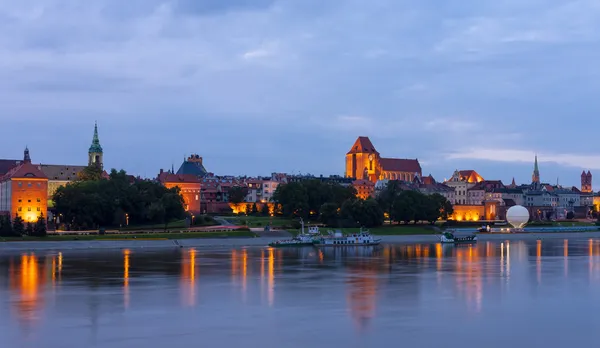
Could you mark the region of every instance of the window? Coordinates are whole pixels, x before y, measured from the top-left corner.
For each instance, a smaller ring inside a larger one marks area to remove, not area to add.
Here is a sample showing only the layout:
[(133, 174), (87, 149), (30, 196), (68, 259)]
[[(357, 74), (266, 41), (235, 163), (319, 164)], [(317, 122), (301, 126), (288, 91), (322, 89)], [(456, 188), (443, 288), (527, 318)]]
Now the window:
[(28, 203), (31, 203), (31, 200), (29, 198)]
[(32, 185), (32, 183), (30, 182), (28, 182), (28, 187), (31, 187)]
[(22, 186), (22, 182), (18, 182), (18, 186), (21, 187)]
[(39, 207), (37, 207), (37, 211), (40, 212), (41, 210), (41, 208)]
[(18, 211), (21, 212), (22, 211), (22, 207), (18, 207)]
[(41, 200), (40, 198), (37, 198), (37, 201), (38, 203), (42, 201)]
[(18, 202), (21, 203), (22, 201), (22, 199), (18, 199)]
[(31, 207), (28, 207), (28, 211), (30, 212), (31, 211)]
[(195, 195), (195, 199), (196, 201), (200, 198), (199, 197), (198, 195)]

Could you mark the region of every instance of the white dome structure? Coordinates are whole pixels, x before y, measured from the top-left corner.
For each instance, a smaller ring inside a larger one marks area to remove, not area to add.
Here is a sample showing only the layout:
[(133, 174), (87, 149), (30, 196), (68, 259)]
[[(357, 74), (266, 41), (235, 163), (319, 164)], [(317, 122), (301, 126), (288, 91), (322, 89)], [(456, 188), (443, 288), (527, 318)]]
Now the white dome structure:
[(520, 205), (516, 205), (509, 208), (506, 215), (507, 222), (516, 228), (521, 228), (529, 221), (530, 215), (528, 210), (524, 207)]

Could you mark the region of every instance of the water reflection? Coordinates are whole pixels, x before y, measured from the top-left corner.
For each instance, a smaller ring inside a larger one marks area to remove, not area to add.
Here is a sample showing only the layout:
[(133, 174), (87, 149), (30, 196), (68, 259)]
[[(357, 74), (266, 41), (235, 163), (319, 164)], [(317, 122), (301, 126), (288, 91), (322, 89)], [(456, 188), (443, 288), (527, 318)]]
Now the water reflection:
[[(347, 319), (335, 323), (346, 327), (336, 329), (365, 335), (382, 330), (379, 319), (392, 321), (408, 312), (426, 317), (440, 308), (458, 318), (462, 315), (484, 317), (499, 308), (497, 302), (502, 298), (507, 303), (522, 303), (521, 298), (536, 295), (536, 301), (541, 301), (548, 287), (564, 286), (566, 290), (583, 283), (572, 281), (579, 278), (590, 284), (599, 285), (600, 241), (594, 240), (541, 240), (526, 242), (485, 242), (461, 246), (434, 244), (386, 245), (379, 247), (305, 248), (294, 249), (248, 248), (216, 250), (187, 248), (164, 251), (131, 250), (89, 253), (32, 253), (0, 258), (1, 284), (6, 284), (0, 295), (9, 300), (14, 323), (33, 331), (48, 327), (58, 330), (63, 317), (91, 316), (89, 308), (94, 307), (94, 317), (90, 319), (101, 329), (104, 322), (116, 314), (110, 303), (116, 302), (120, 311), (130, 315), (152, 309), (161, 312), (177, 313), (178, 307), (207, 308), (188, 312), (211, 313), (209, 317), (222, 325), (248, 312), (257, 317), (245, 318), (244, 325), (259, 330), (258, 323), (268, 315), (307, 311), (331, 319), (345, 311)], [(194, 317), (198, 325), (212, 326), (212, 322), (205, 318)], [(6, 324), (11, 318), (0, 318), (0, 325)], [(578, 298), (587, 293), (578, 289)], [(551, 289), (552, 296), (562, 292)], [(204, 301), (197, 301), (200, 292)], [(68, 308), (69, 314), (60, 316)]]

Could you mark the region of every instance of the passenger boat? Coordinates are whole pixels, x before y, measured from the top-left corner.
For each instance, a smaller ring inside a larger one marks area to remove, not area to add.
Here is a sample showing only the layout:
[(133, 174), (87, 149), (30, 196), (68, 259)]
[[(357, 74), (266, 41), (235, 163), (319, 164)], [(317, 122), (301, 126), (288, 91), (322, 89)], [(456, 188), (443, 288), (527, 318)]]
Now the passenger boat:
[(305, 233), (304, 224), (303, 219), (300, 220), (301, 226), (301, 232), (295, 237), (291, 239), (280, 240), (267, 244), (271, 247), (296, 247), (313, 246), (315, 238), (319, 235), (319, 228), (316, 226), (310, 226), (308, 229), (308, 233)]
[(449, 231), (445, 231), (440, 237), (441, 244), (442, 243), (462, 244), (465, 243), (474, 243), (478, 240), (476, 235), (472, 235), (461, 237), (456, 237), (453, 233)]
[(329, 231), (329, 235), (324, 237), (318, 238), (314, 240), (314, 245), (319, 247), (322, 246), (368, 246), (379, 245), (382, 239), (375, 239), (370, 233), (370, 232), (361, 228), (360, 232), (351, 234), (343, 235), (342, 231), (334, 231), (336, 232)]

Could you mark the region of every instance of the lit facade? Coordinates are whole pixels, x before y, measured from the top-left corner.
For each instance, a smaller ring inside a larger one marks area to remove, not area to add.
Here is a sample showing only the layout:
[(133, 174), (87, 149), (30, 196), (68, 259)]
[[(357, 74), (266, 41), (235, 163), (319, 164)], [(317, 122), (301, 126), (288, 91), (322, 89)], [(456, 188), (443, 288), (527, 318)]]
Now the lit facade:
[(416, 177), (422, 175), (422, 169), (417, 159), (382, 158), (375, 148), (368, 137), (361, 136), (357, 139), (345, 158), (345, 176), (349, 178), (353, 178), (357, 180), (367, 180), (375, 183), (379, 180), (386, 179), (393, 180), (412, 181)]
[(32, 164), (28, 149), (25, 149), (23, 162), (13, 168), (0, 179), (0, 211), (9, 214), (13, 220), (18, 214), (25, 222), (36, 222), (41, 214), (47, 218), (48, 179), (38, 167)]
[(164, 172), (162, 169), (159, 174), (158, 179), (166, 188), (172, 188), (177, 187), (180, 189), (180, 193), (184, 201), (184, 207), (186, 211), (195, 214), (201, 213), (201, 182), (196, 176), (188, 174), (173, 174), (170, 172)]
[(374, 197), (375, 191), (375, 184), (372, 182), (368, 180), (355, 180), (352, 185), (356, 191), (357, 193), (357, 197), (364, 200)]

